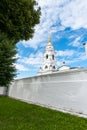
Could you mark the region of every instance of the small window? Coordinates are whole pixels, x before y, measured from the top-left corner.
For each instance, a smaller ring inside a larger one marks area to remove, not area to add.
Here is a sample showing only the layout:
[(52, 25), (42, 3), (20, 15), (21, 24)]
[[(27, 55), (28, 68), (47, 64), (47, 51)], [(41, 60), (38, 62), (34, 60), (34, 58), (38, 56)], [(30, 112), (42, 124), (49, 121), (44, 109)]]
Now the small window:
[(46, 69), (49, 67), (46, 65), (45, 68)]
[(54, 55), (52, 55), (52, 59), (54, 60)]
[(48, 59), (48, 55), (46, 55), (46, 59)]
[(55, 69), (55, 66), (53, 66), (53, 69)]

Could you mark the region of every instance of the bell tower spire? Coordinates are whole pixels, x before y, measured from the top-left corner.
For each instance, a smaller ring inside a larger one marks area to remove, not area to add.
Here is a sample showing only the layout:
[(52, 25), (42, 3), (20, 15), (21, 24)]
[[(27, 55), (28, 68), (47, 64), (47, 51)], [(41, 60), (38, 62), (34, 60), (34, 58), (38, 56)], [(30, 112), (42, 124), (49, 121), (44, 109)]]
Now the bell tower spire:
[(51, 42), (51, 33), (49, 29), (48, 34), (48, 42)]

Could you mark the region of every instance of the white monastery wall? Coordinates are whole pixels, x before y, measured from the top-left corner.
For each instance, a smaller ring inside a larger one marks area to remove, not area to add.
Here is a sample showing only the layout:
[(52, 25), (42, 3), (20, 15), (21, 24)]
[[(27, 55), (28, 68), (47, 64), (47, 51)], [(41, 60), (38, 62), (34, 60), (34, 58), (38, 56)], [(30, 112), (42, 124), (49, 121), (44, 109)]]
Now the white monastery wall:
[(15, 98), (27, 101), (27, 102), (31, 102), (33, 103), (42, 105), (50, 107), (57, 109), (61, 109), (67, 111), (69, 111), (77, 113), (81, 113), (87, 115), (87, 69), (84, 69), (80, 70), (71, 70), (64, 72), (59, 72), (52, 74), (37, 76), (38, 77), (26, 78), (13, 81), (15, 82), (10, 86), (9, 91), (9, 96)]

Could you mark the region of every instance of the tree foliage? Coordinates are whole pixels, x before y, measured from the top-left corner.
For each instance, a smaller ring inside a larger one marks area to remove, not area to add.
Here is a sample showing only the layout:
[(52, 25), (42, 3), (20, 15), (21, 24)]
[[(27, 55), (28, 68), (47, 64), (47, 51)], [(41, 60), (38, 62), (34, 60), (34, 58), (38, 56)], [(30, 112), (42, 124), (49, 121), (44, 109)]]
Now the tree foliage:
[(38, 7), (38, 5), (35, 0), (0, 0), (0, 86), (8, 86), (16, 74), (16, 70), (14, 64), (16, 60), (15, 55), (17, 53), (14, 42), (15, 43), (19, 41), (19, 40), (23, 40), (23, 39), (27, 40), (31, 38), (32, 38), (34, 31), (34, 26), (39, 23), (40, 19), (40, 7)]
[[(39, 23), (40, 15), (40, 9), (37, 5), (36, 1), (34, 0), (16, 0), (18, 1), (14, 0), (0, 0), (0, 33), (3, 33), (8, 36), (9, 39), (14, 38), (16, 41), (24, 39), (26, 40), (32, 38), (34, 31), (34, 26)], [(37, 6), (37, 9), (34, 7)]]
[(14, 65), (15, 61), (16, 61), (16, 57), (15, 56), (17, 52), (14, 42), (15, 41), (11, 41), (11, 42), (7, 39), (8, 38), (4, 36), (0, 36), (0, 86), (4, 86), (8, 87), (10, 83), (10, 80), (11, 82), (16, 75), (16, 69)]

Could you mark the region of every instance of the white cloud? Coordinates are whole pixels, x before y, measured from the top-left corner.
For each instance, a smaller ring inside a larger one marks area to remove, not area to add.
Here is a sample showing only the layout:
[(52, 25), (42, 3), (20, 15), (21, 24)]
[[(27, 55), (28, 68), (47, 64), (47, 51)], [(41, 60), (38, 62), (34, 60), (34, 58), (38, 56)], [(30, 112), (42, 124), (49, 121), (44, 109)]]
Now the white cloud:
[(80, 61), (87, 60), (87, 56), (86, 56), (85, 52), (82, 52), (78, 53), (78, 60)]
[(27, 41), (23, 40), (25, 41), (22, 42), (24, 46), (28, 46), (33, 48), (36, 49), (39, 47), (37, 46), (43, 46), (47, 43), (44, 42), (46, 42), (48, 37), (48, 33), (49, 29), (53, 29), (50, 31), (53, 33), (59, 32), (57, 31), (62, 30), (67, 27), (71, 27), (73, 29), (78, 29), (84, 27), (82, 28), (87, 28), (87, 0), (56, 0), (52, 1), (54, 0), (47, 0), (41, 1), (43, 0), (37, 0), (38, 3), (41, 8), (41, 13), (42, 13), (40, 21), (40, 24), (35, 27), (35, 33), (33, 38)]
[(41, 59), (36, 57), (28, 57), (30, 58), (24, 57), (26, 58), (23, 58), (22, 62), (28, 65), (37, 65), (41, 64), (41, 60), (40, 62)]
[(24, 66), (24, 65), (16, 63), (15, 66), (17, 70), (22, 71), (28, 71), (29, 69), (25, 67)]
[(21, 58), (21, 56), (17, 53), (15, 56), (15, 58)]
[(21, 59), (19, 59), (19, 62), (23, 64), (25, 64), (29, 66), (29, 65), (33, 65), (35, 67), (36, 65), (36, 67), (41, 65), (43, 60), (43, 53), (41, 52), (37, 52), (36, 54), (30, 53), (32, 54), (28, 57), (24, 57)]
[(73, 0), (67, 4), (63, 7), (62, 13), (60, 13), (61, 24), (66, 27), (71, 27), (73, 29), (78, 29), (82, 27), (85, 28), (87, 28), (87, 0), (82, 1), (84, 0)]
[(81, 42), (80, 44), (81, 37), (79, 37), (81, 36), (77, 37), (74, 41), (69, 44), (69, 46), (77, 47), (81, 47)]
[(73, 56), (76, 52), (73, 50), (64, 50), (66, 51), (59, 50), (61, 51), (56, 51), (56, 56), (59, 56), (63, 57), (68, 56), (68, 57)]
[[(69, 0), (64, 0), (64, 1), (63, 3), (63, 0), (58, 2), (59, 1), (54, 0), (54, 3), (52, 0), (40, 1), (42, 0), (37, 0), (41, 8), (41, 12), (42, 16), (41, 14), (40, 24), (35, 27), (35, 33), (33, 39), (31, 39), (27, 41), (23, 40), (25, 41), (22, 42), (24, 46), (28, 46), (33, 48), (36, 49), (39, 47), (37, 46), (42, 46), (44, 45), (48, 38), (48, 33), (49, 29), (53, 28), (52, 29), (51, 33), (52, 32), (53, 33), (58, 31), (59, 30), (64, 29), (63, 27), (59, 27), (58, 29), (58, 26), (52, 27), (54, 24), (56, 25), (59, 19), (59, 13), (60, 5), (62, 4), (66, 1), (67, 1)], [(42, 44), (43, 42), (44, 44)]]
[[(72, 64), (77, 63), (78, 65), (82, 65), (79, 63), (82, 62), (86, 60), (87, 60), (87, 56), (86, 56), (85, 52), (80, 52), (74, 51), (69, 52), (69, 51), (66, 52), (67, 51), (63, 52), (61, 51), (60, 55), (62, 56), (60, 60), (60, 58), (58, 58), (57, 65), (59, 66), (63, 65), (62, 64), (64, 60), (67, 65), (71, 65), (72, 67)], [(69, 55), (68, 56), (68, 52), (71, 54)], [(64, 57), (63, 54), (63, 53), (65, 53)], [(70, 56), (67, 58), (65, 57)], [(73, 59), (72, 57), (73, 55)], [(77, 67), (78, 67), (78, 66), (77, 65)]]

